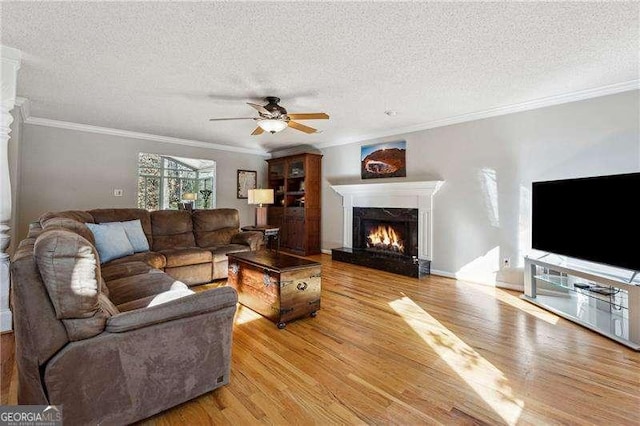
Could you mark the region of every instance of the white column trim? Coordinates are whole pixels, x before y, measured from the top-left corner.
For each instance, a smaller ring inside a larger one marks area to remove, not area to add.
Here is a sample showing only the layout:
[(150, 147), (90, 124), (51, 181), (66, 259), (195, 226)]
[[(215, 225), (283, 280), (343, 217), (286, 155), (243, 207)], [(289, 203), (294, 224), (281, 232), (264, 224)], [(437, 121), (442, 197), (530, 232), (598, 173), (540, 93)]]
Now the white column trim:
[(8, 142), (10, 138), (11, 126), (13, 119), (11, 113), (16, 101), (17, 76), (21, 61), (21, 52), (16, 49), (0, 45), (1, 68), (0, 73), (1, 99), (0, 116), (0, 331), (8, 331), (12, 329), (12, 315), (9, 305), (10, 275), (10, 259), (6, 251), (10, 243), (11, 221), (11, 188), (8, 157)]

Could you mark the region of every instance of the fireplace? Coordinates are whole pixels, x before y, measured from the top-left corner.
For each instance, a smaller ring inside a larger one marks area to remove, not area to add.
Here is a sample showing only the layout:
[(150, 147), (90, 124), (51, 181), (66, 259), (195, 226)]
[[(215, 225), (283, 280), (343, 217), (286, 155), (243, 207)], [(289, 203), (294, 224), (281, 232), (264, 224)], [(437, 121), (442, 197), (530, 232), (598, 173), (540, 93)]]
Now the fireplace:
[[(343, 247), (332, 249), (332, 259), (357, 264), (413, 277), (420, 277), (430, 273), (432, 246), (432, 212), (433, 196), (442, 185), (442, 181), (400, 181), (396, 182), (332, 185), (332, 189), (342, 196), (343, 218)], [(372, 226), (381, 231), (378, 237), (369, 237)], [(401, 242), (393, 242), (391, 233), (397, 234), (392, 237)]]
[(418, 251), (417, 239), (418, 235), (418, 209), (384, 208), (371, 208), (353, 207), (353, 247), (359, 249), (392, 256), (400, 256), (417, 257)]
[(429, 260), (418, 260), (418, 209), (363, 207), (353, 207), (353, 216), (352, 234), (353, 238), (352, 248), (342, 248), (332, 250), (332, 259), (344, 261), (413, 277), (419, 277), (429, 273)]

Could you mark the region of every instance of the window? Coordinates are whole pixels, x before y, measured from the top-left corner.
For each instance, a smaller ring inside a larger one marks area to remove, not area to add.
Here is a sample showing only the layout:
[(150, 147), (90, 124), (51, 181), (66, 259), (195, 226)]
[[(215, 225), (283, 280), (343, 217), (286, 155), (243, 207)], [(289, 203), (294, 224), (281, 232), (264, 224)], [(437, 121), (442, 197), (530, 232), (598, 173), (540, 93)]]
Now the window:
[(200, 209), (215, 208), (216, 204), (215, 161), (198, 159), (193, 159), (144, 153), (140, 153), (138, 161), (138, 207), (149, 210), (170, 209), (177, 209), (182, 200), (185, 193), (197, 193), (197, 198), (195, 202), (195, 207)]

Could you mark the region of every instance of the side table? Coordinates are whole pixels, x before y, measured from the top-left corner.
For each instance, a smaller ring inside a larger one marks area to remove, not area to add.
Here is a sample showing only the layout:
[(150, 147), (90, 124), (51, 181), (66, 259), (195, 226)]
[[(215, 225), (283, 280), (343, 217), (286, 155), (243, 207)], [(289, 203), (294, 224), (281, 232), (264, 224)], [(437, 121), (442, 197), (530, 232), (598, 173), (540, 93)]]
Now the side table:
[(280, 244), (279, 235), (279, 227), (268, 225), (263, 226), (246, 226), (241, 228), (242, 231), (258, 231), (263, 233), (264, 237), (265, 245), (269, 248), (273, 249), (273, 243), (276, 242), (276, 253), (278, 253)]

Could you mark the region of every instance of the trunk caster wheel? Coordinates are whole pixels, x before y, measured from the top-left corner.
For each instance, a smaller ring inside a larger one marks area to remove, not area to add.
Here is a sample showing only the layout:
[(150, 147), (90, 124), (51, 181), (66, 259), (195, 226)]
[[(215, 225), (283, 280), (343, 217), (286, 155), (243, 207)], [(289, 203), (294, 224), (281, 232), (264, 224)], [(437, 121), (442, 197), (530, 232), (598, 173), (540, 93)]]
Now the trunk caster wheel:
[(279, 329), (284, 329), (286, 327), (286, 323), (282, 322), (281, 322), (277, 323), (278, 330)]
[(317, 311), (314, 311), (310, 313), (310, 316), (314, 318), (317, 316)]

